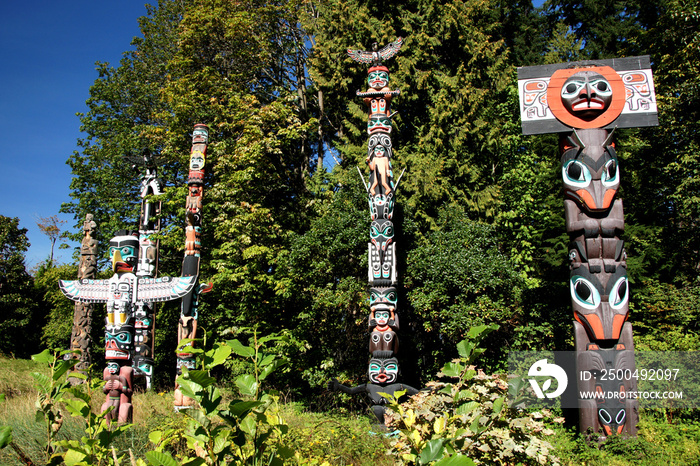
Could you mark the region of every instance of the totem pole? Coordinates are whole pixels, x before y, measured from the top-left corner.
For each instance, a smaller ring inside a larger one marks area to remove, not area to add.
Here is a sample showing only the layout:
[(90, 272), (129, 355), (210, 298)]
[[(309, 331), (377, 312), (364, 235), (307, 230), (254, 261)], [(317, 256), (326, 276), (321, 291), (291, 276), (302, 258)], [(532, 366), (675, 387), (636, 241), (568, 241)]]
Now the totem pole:
[[(157, 275), (158, 255), (158, 240), (153, 240), (151, 236), (160, 231), (160, 221), (157, 217), (160, 213), (161, 205), (160, 201), (153, 203), (148, 196), (162, 194), (162, 183), (158, 177), (156, 167), (153, 162), (150, 151), (146, 150), (142, 155), (146, 173), (142, 178), (141, 187), (141, 212), (139, 222), (139, 234), (138, 263), (135, 274), (138, 278), (153, 278)], [(144, 377), (146, 381), (146, 388), (150, 390), (153, 373), (154, 331), (154, 318), (155, 310), (153, 302), (147, 302), (139, 299), (135, 302), (134, 311), (134, 346), (132, 364), (134, 378)]]
[(591, 432), (601, 434), (602, 439), (613, 434), (637, 435), (638, 401), (623, 396), (636, 390), (636, 380), (608, 380), (601, 376), (603, 370), (635, 370), (632, 326), (628, 321), (629, 285), (626, 270), (626, 255), (623, 242), (624, 222), (622, 201), (616, 197), (621, 180), (613, 135), (615, 128), (649, 126), (658, 125), (652, 76), (648, 56), (607, 60), (591, 61), (519, 68), (518, 73), (522, 127), (524, 134), (559, 133), (566, 225), (569, 236), (569, 285), (574, 316), (577, 393), (617, 393), (616, 398), (579, 398), (579, 426), (582, 433)]
[[(180, 351), (177, 355), (176, 373), (180, 376), (183, 366), (191, 369), (195, 369), (195, 359), (192, 353), (187, 352), (186, 348), (191, 347), (191, 343), (181, 346), (180, 342), (184, 339), (194, 339), (196, 334), (198, 313), (197, 306), (199, 295), (210, 291), (212, 287), (211, 283), (206, 285), (199, 285), (198, 280), (200, 261), (203, 187), (204, 177), (204, 170), (208, 140), (208, 126), (197, 123), (194, 127), (190, 159), (188, 183), (188, 194), (186, 200), (186, 233), (185, 250), (182, 268), (182, 277), (192, 277), (195, 284), (192, 290), (183, 297), (181, 307), (181, 313), (178, 325), (178, 347)], [(176, 385), (175, 394), (175, 410), (186, 408), (192, 405), (193, 400), (183, 395)]]
[(393, 394), (397, 391), (404, 390), (411, 396), (419, 391), (414, 388), (397, 382), (399, 374), (399, 364), (397, 358), (399, 321), (397, 302), (396, 244), (394, 240), (394, 226), (393, 222), (394, 198), (401, 176), (395, 181), (391, 161), (393, 153), (391, 137), (392, 124), (391, 99), (400, 94), (399, 90), (389, 90), (389, 69), (381, 62), (394, 56), (403, 44), (400, 38), (380, 50), (374, 42), (372, 51), (347, 50), (353, 60), (370, 66), (368, 73), (369, 89), (365, 92), (358, 91), (357, 95), (363, 99), (369, 110), (367, 130), (369, 137), (366, 162), (369, 168), (369, 179), (367, 183), (360, 172), (368, 197), (371, 223), (370, 230), (370, 241), (368, 245), (370, 300), (369, 327), (370, 332), (369, 350), (371, 357), (369, 361), (368, 376), (370, 382), (354, 387), (345, 386), (333, 378), (328, 388), (350, 394), (367, 393), (373, 405), (372, 409), (380, 425), (384, 424), (385, 400), (379, 393)]
[(97, 280), (85, 279), (70, 281), (59, 280), (60, 290), (70, 299), (85, 303), (107, 303), (107, 313), (105, 335), (105, 358), (108, 364), (103, 373), (106, 384), (103, 390), (108, 397), (102, 409), (114, 406), (114, 410), (106, 415), (109, 421), (116, 419), (120, 422), (130, 422), (132, 414), (131, 400), (134, 372), (132, 366), (135, 353), (135, 328), (137, 303), (150, 303), (181, 298), (191, 291), (195, 283), (194, 277), (176, 277), (140, 278), (134, 273), (138, 263), (139, 241), (137, 234), (122, 229), (110, 241), (109, 253), (114, 274), (110, 279)]
[[(79, 359), (74, 370), (85, 375), (91, 363), (91, 354), (90, 349), (91, 337), (93, 304), (76, 301), (74, 309), (74, 318), (70, 346), (71, 350), (76, 351), (71, 357)], [(83, 226), (83, 237), (80, 250), (81, 254), (77, 277), (78, 280), (96, 278), (97, 268), (97, 244), (96, 233), (97, 225), (92, 214), (87, 214)], [(75, 384), (81, 380), (74, 378), (70, 381)]]

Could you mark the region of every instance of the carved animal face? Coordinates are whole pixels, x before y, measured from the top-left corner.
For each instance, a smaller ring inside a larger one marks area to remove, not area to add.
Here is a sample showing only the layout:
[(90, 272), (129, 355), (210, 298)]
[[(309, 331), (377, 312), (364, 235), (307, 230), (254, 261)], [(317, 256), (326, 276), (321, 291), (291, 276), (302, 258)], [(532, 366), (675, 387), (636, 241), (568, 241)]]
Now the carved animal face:
[(603, 271), (594, 274), (589, 272), (586, 266), (581, 266), (571, 271), (570, 280), (570, 290), (575, 319), (582, 324), (593, 340), (603, 340), (618, 339), (623, 325), (627, 318), (629, 310), (629, 285), (625, 268), (619, 266), (613, 274)]
[(381, 114), (371, 116), (368, 120), (368, 124), (367, 128), (368, 134), (372, 135), (377, 132), (391, 133), (392, 125), (392, 120), (388, 116)]
[(115, 252), (119, 251), (122, 261), (126, 263), (131, 267), (135, 267), (138, 259), (139, 243), (138, 238), (128, 235), (123, 236), (118, 236), (114, 237), (110, 240), (109, 255), (110, 260), (114, 260)]
[(134, 327), (129, 324), (125, 324), (116, 328), (107, 327), (105, 334), (105, 358), (109, 360), (126, 360), (130, 359), (133, 348), (133, 341)]
[(614, 147), (601, 140), (606, 133), (600, 133), (598, 138), (588, 138), (588, 133), (582, 132), (581, 136), (585, 138), (585, 148), (581, 149), (577, 142), (565, 150), (561, 158), (562, 172), (562, 179), (564, 183), (565, 195), (578, 203), (582, 209), (593, 212), (606, 210), (610, 208), (616, 196), (620, 183), (620, 177), (618, 161)]
[(372, 221), (370, 229), (370, 238), (372, 243), (376, 248), (378, 250), (386, 251), (388, 245), (392, 243), (394, 235), (394, 229), (392, 221), (385, 219), (379, 219)]

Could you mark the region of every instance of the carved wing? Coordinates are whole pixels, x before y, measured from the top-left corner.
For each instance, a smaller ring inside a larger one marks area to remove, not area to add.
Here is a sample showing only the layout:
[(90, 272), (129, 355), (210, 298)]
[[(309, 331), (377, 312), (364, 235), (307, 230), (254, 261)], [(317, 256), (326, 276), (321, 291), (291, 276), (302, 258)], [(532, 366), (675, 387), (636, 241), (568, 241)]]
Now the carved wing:
[(156, 302), (173, 300), (184, 297), (193, 289), (197, 276), (187, 276), (183, 277), (139, 278), (137, 288), (137, 300), (145, 302)]
[(59, 280), (59, 287), (65, 296), (74, 301), (92, 303), (107, 302), (109, 299), (109, 292), (110, 288), (109, 279), (96, 280), (84, 279), (79, 280)]
[(351, 49), (347, 49), (348, 55), (355, 61), (365, 64), (373, 64), (373, 53), (371, 52)]
[(387, 60), (393, 57), (399, 50), (403, 44), (403, 39), (399, 36), (394, 42), (390, 43), (377, 52), (379, 53), (383, 60)]

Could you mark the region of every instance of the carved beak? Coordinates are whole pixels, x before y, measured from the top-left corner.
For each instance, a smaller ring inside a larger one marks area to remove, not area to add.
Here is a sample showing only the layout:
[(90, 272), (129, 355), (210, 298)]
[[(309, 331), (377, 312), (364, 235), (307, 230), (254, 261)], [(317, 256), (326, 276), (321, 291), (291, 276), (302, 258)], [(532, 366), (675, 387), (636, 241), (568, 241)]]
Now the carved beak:
[(112, 269), (114, 273), (123, 272), (129, 272), (133, 271), (133, 268), (123, 261), (119, 250), (116, 250), (112, 258)]

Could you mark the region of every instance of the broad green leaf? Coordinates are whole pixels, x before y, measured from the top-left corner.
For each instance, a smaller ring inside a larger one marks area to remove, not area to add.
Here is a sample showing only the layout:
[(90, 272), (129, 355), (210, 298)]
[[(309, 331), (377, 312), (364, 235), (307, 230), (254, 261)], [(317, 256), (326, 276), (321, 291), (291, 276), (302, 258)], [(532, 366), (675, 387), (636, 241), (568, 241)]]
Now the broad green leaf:
[(198, 409), (191, 409), (193, 408), (184, 410), (185, 414), (193, 419), (205, 428), (209, 428), (211, 424), (211, 420), (203, 413)]
[(502, 411), (504, 404), (504, 400), (505, 400), (504, 396), (496, 399), (493, 403), (493, 411), (495, 415), (497, 415)]
[(199, 370), (191, 370), (187, 372), (187, 375), (184, 375), (184, 378), (193, 382), (197, 384), (203, 388), (206, 388), (216, 383), (216, 379), (208, 375), (207, 371)]
[(479, 407), (481, 405), (477, 402), (473, 401), (459, 405), (454, 412), (458, 415), (465, 415), (469, 414)]
[(11, 442), (12, 442), (12, 428), (9, 426), (1, 426), (0, 429), (0, 449), (4, 448), (6, 446)]
[(200, 466), (206, 464), (206, 460), (203, 458), (196, 458), (189, 460), (180, 464), (180, 466)]
[(178, 376), (177, 380), (179, 388), (183, 395), (196, 400), (199, 401), (200, 395), (202, 389), (201, 385), (198, 384), (188, 379), (186, 379), (182, 376)]
[(67, 451), (63, 457), (63, 460), (66, 466), (74, 466), (85, 461), (87, 459), (87, 455), (83, 452), (72, 448)]
[(82, 400), (68, 399), (63, 399), (66, 409), (70, 412), (72, 416), (77, 417), (83, 417), (85, 418), (89, 416), (91, 410), (90, 405)]
[(264, 367), (273, 362), (274, 361), (276, 356), (272, 354), (266, 354), (259, 363), (259, 367)]
[(204, 360), (205, 369), (209, 370), (219, 365), (223, 364), (230, 355), (231, 355), (232, 349), (229, 345), (220, 345), (215, 348), (205, 353)]
[(42, 363), (50, 364), (53, 362), (54, 358), (50, 350), (48, 348), (40, 353), (31, 356), (31, 360)]
[(472, 353), (475, 347), (473, 343), (468, 340), (461, 340), (457, 345), (457, 349), (460, 357), (464, 359), (469, 359), (472, 355)]
[(229, 407), (231, 413), (235, 416), (241, 418), (245, 416), (254, 408), (263, 404), (263, 402), (259, 401), (241, 401), (236, 403)]
[(442, 369), (442, 373), (446, 376), (451, 377), (459, 377), (462, 372), (465, 368), (462, 364), (449, 362), (444, 365)]
[(243, 345), (239, 340), (235, 339), (234, 340), (230, 340), (226, 342), (232, 349), (234, 353), (240, 356), (248, 358), (252, 358), (255, 354), (255, 350), (248, 346)]
[(79, 361), (76, 359), (71, 359), (69, 360), (61, 360), (57, 362), (54, 368), (52, 376), (54, 380), (59, 380), (63, 375), (74, 367)]
[(266, 365), (262, 371), (259, 377), (260, 380), (264, 380), (266, 378), (275, 370), (279, 367), (283, 365), (284, 365), (285, 361), (279, 359), (272, 361), (272, 364)]
[(149, 433), (148, 437), (150, 442), (154, 444), (154, 445), (158, 445), (161, 441), (163, 437), (163, 433), (162, 431), (154, 430)]
[(438, 439), (434, 439), (427, 442), (421, 451), (418, 459), (420, 464), (427, 464), (433, 461), (435, 461), (441, 458), (443, 453), (445, 439), (440, 438)]
[(201, 397), (200, 404), (203, 409), (204, 409), (206, 414), (210, 415), (215, 412), (219, 405), (222, 399), (221, 392), (215, 387), (209, 387), (205, 395)]
[(173, 459), (169, 453), (155, 451), (146, 452), (146, 457), (151, 464), (155, 466), (180, 466), (177, 461)]
[(257, 422), (255, 416), (247, 416), (239, 424), (242, 430), (250, 436), (254, 436), (256, 434), (257, 426)]
[(31, 375), (36, 381), (43, 394), (48, 395), (51, 390), (51, 379), (46, 375), (41, 373), (33, 372), (32, 371)]
[(224, 451), (224, 450), (233, 443), (229, 439), (229, 435), (231, 431), (230, 429), (222, 429), (214, 439), (214, 444), (213, 449), (214, 453), (218, 454)]
[(257, 395), (257, 391), (258, 385), (256, 381), (254, 376), (249, 374), (245, 374), (237, 378), (235, 382), (241, 394), (254, 397)]
[(489, 325), (483, 325), (472, 327), (468, 332), (468, 339), (474, 339), (478, 337), (482, 338), (500, 327), (496, 324), (491, 324)]
[(441, 459), (434, 463), (433, 466), (475, 466), (475, 463), (468, 457), (459, 453), (456, 454), (449, 457)]

